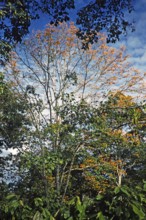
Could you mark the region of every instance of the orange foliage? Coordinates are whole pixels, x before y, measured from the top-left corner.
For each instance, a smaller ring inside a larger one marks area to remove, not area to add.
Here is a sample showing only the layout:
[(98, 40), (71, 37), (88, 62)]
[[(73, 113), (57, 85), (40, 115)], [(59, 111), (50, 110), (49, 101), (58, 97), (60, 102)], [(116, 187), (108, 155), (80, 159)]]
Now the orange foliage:
[(117, 185), (116, 180), (118, 179), (119, 175), (125, 176), (126, 174), (126, 172), (124, 168), (125, 164), (125, 162), (124, 161), (120, 159), (114, 160), (109, 157), (105, 155), (101, 155), (96, 159), (91, 157), (86, 159), (86, 160), (78, 167), (83, 168), (85, 181), (85, 185), (90, 189), (97, 192), (97, 193), (101, 192), (104, 193), (108, 188), (112, 188), (116, 186)]
[[(49, 72), (51, 79), (55, 81), (52, 89), (50, 95), (59, 93), (58, 88), (62, 91), (69, 88), (72, 92), (76, 93), (76, 96), (81, 97), (89, 101), (97, 101), (99, 97), (101, 98), (103, 94), (106, 95), (111, 91), (116, 92), (117, 90), (128, 91), (133, 91), (137, 92), (141, 87), (142, 90), (142, 83), (140, 87), (138, 86), (143, 76), (139, 71), (131, 67), (127, 60), (128, 56), (125, 53), (125, 48), (123, 47), (116, 49), (106, 44), (106, 35), (97, 32), (98, 42), (93, 44), (89, 44), (88, 50), (83, 50), (82, 46), (84, 42), (79, 39), (76, 35), (78, 30), (74, 23), (72, 22), (68, 24), (64, 22), (59, 24), (57, 27), (49, 24), (44, 31), (39, 31), (27, 40), (25, 42), (25, 51), (30, 57), (26, 59), (34, 61), (25, 65), (25, 61), (22, 68), (22, 63), (19, 66), (19, 61), (24, 59), (18, 51), (17, 55), (21, 58), (14, 62), (15, 58), (12, 58), (13, 62), (12, 61), (11, 69), (17, 66), (17, 72), (21, 70), (21, 72), (25, 77), (26, 80), (32, 79), (41, 82), (43, 77), (44, 80), (50, 67)], [(71, 73), (75, 71), (77, 78), (77, 82), (76, 87), (72, 86), (69, 80), (67, 85), (64, 81), (66, 78), (67, 71)], [(29, 65), (33, 65), (34, 72), (36, 74), (35, 67), (40, 74), (36, 77), (28, 70), (29, 74), (26, 74), (25, 67), (29, 69)], [(118, 106), (124, 106), (122, 105), (131, 100), (129, 100), (122, 102), (122, 96)], [(24, 80), (21, 74), (22, 83), (22, 85)], [(43, 88), (45, 83), (43, 79)], [(50, 80), (50, 88), (52, 84)]]

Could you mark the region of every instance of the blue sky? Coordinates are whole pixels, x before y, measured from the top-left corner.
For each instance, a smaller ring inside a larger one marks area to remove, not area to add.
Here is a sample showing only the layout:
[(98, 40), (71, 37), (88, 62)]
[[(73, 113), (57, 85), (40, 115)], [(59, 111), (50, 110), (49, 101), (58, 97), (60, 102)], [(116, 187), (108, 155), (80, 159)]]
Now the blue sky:
[(130, 61), (133, 62), (134, 66), (135, 66), (145, 72), (146, 72), (146, 0), (138, 0), (140, 1), (135, 1), (134, 8), (135, 6), (135, 11), (131, 14), (130, 18), (134, 20), (135, 22), (135, 30), (132, 34), (130, 31), (127, 35), (128, 36), (124, 38), (117, 44), (123, 44), (125, 45), (127, 49), (127, 53), (131, 56)]
[[(135, 30), (133, 33), (129, 32), (126, 37), (123, 37), (119, 42), (112, 46), (119, 46), (123, 43), (126, 47), (127, 53), (131, 56), (130, 61), (133, 62), (134, 66), (143, 71), (146, 72), (146, 0), (134, 0), (134, 5), (135, 11), (131, 13), (131, 15), (127, 18), (135, 21)], [(39, 29), (40, 30), (45, 28), (45, 26), (49, 21), (49, 19), (47, 15), (42, 14), (40, 19), (32, 22), (32, 24), (30, 30), (35, 30)], [(76, 3), (76, 8), (79, 8), (91, 1), (89, 0), (78, 0), (80, 1), (75, 1)], [(75, 10), (71, 10), (70, 12), (72, 19), (73, 20), (76, 14)]]

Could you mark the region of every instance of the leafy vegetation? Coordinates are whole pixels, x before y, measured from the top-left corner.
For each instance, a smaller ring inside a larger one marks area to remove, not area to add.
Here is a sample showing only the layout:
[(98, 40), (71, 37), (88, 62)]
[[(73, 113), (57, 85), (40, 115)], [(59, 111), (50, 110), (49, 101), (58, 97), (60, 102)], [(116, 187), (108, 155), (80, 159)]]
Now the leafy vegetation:
[[(11, 147), (18, 151), (7, 158), (2, 154), (1, 187), (0, 215), (2, 219), (23, 220), (31, 219), (36, 220), (60, 220), (109, 219), (113, 220), (120, 219), (146, 219), (146, 188), (145, 129), (146, 117), (143, 84), (144, 73), (141, 73), (130, 65), (124, 52), (124, 48), (116, 49), (107, 45), (105, 35), (97, 33), (98, 42), (89, 45), (87, 50), (83, 49), (82, 42), (77, 36), (78, 29), (72, 24), (60, 23), (59, 26), (50, 25), (43, 31), (38, 32), (20, 45), (12, 52), (9, 60), (6, 64), (0, 79), (0, 96), (2, 103), (0, 110), (2, 126), (0, 131), (1, 145), (5, 150)], [(136, 97), (142, 96), (141, 102), (137, 102)], [(8, 124), (12, 124), (12, 129), (9, 128)], [(8, 169), (12, 167), (9, 175)], [(130, 96), (133, 91), (134, 97)]]

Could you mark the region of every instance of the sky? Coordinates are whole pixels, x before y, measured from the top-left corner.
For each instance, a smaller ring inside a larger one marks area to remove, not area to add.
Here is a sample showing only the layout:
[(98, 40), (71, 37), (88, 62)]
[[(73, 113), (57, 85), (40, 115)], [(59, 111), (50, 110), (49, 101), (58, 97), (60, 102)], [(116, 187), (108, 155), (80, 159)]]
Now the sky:
[(133, 62), (134, 66), (143, 71), (146, 72), (146, 0), (140, 0), (136, 2), (134, 8), (135, 6), (135, 10), (131, 15), (131, 20), (132, 18), (135, 22), (135, 31), (132, 33), (129, 32), (126, 38), (121, 41), (120, 44), (122, 44), (122, 43), (126, 46), (127, 50), (127, 53), (131, 56), (130, 61)]
[[(135, 11), (134, 11), (129, 15), (128, 19), (136, 21), (135, 22), (135, 31), (131, 33), (130, 30), (128, 33), (126, 37), (122, 37), (119, 42), (111, 46), (119, 47), (122, 44), (126, 46), (126, 51), (130, 56), (130, 62), (132, 62), (136, 68), (140, 69), (142, 71), (146, 72), (146, 0), (134, 0), (134, 5)], [(47, 14), (46, 16), (42, 14), (39, 20), (33, 21), (30, 28), (30, 31), (40, 29), (40, 30), (45, 28), (46, 24), (49, 22)], [(89, 0), (78, 0), (80, 1), (75, 1), (76, 3), (76, 8), (79, 8), (91, 1)], [(74, 10), (70, 10), (71, 20), (75, 20), (74, 19), (76, 15), (76, 11)]]

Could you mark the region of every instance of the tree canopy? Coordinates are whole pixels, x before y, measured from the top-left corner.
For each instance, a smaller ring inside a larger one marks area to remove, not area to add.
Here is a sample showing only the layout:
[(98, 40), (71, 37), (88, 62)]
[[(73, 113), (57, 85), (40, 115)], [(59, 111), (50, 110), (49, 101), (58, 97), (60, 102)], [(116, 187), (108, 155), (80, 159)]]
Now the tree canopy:
[[(79, 38), (84, 39), (88, 39), (88, 41), (93, 42), (98, 40), (96, 33), (100, 31), (104, 31), (108, 34), (107, 42), (115, 42), (119, 40), (120, 36), (126, 33), (127, 28), (133, 30), (133, 23), (126, 18), (126, 12), (131, 13), (133, 9), (133, 5), (132, 0), (119, 0), (115, 2), (114, 0), (102, 0), (87, 1), (87, 3), (82, 5), (81, 8), (78, 5), (78, 1), (70, 0), (38, 0), (25, 0), (27, 1), (19, 0), (16, 1), (12, 0), (8, 0), (6, 1), (1, 1), (0, 6), (0, 16), (1, 20), (0, 27), (1, 32), (0, 36), (0, 40), (1, 62), (3, 62), (3, 58), (8, 56), (8, 54), (12, 48), (17, 42), (21, 42), (22, 38), (29, 32), (29, 28), (33, 19), (39, 19), (42, 13), (47, 14), (48, 16), (48, 21), (52, 24), (58, 25), (58, 22), (69, 21), (71, 16), (70, 10), (76, 10), (77, 14), (76, 23), (80, 28), (77, 34)], [(87, 44), (83, 46), (87, 47)]]
[[(49, 24), (45, 30), (37, 32), (24, 41), (10, 54), (10, 58), (3, 69), (0, 84), (0, 95), (2, 102), (0, 109), (2, 128), (5, 132), (0, 133), (1, 138), (10, 139), (17, 152), (8, 158), (2, 155), (1, 166), (1, 186), (3, 190), (1, 194), (0, 211), (3, 220), (11, 219), (56, 220), (75, 219), (79, 220), (88, 219), (114, 219), (133, 219), (145, 219), (146, 215), (146, 162), (145, 155), (146, 147), (145, 143), (146, 133), (146, 116), (145, 93), (143, 81), (145, 74), (132, 67), (129, 63), (123, 47), (117, 49), (107, 45), (105, 34), (97, 33), (98, 42), (90, 43), (86, 51), (82, 46), (83, 41), (77, 37), (78, 30), (74, 24), (61, 23), (57, 26)], [(8, 167), (12, 175), (7, 179), (8, 174)], [(13, 125), (11, 130), (8, 124)], [(83, 39), (85, 44), (87, 39)]]

